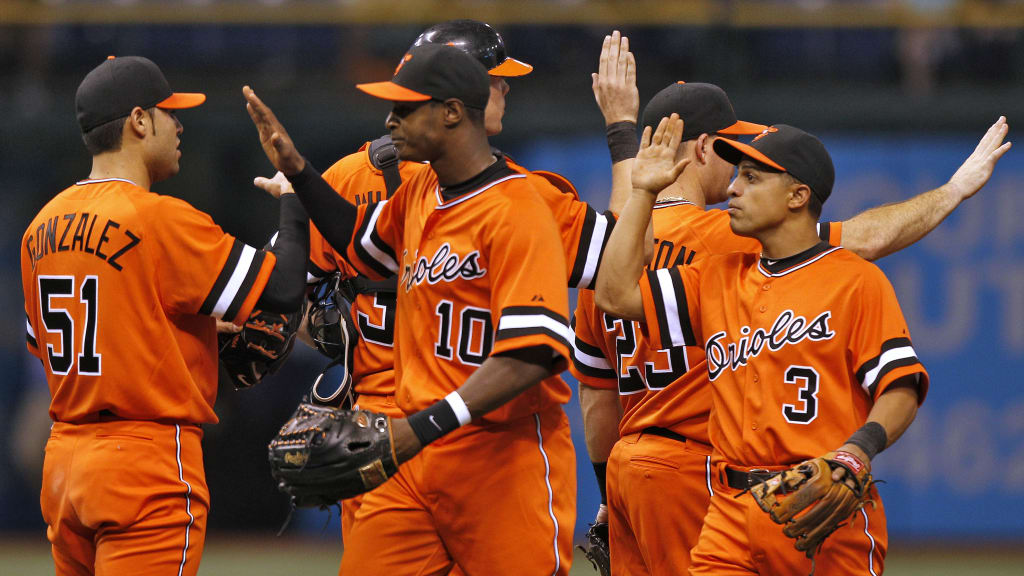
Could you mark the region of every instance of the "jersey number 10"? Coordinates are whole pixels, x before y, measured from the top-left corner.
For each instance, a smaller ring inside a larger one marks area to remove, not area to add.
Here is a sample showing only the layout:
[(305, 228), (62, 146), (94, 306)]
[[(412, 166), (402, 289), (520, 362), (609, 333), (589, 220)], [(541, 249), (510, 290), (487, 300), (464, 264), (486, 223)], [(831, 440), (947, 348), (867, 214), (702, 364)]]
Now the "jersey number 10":
[[(39, 276), (38, 281), (38, 291), (41, 308), (41, 320), (47, 333), (56, 333), (60, 343), (46, 343), (49, 367), (52, 373), (62, 375), (69, 374), (74, 365), (75, 319), (67, 309), (53, 306), (52, 298), (76, 297), (76, 278), (72, 276)], [(101, 375), (101, 354), (96, 353), (98, 298), (98, 276), (90, 275), (83, 280), (77, 293), (81, 303), (85, 305), (85, 319), (82, 340), (81, 353), (77, 355), (78, 363), (78, 374), (83, 375)], [(59, 346), (60, 353), (54, 353)]]

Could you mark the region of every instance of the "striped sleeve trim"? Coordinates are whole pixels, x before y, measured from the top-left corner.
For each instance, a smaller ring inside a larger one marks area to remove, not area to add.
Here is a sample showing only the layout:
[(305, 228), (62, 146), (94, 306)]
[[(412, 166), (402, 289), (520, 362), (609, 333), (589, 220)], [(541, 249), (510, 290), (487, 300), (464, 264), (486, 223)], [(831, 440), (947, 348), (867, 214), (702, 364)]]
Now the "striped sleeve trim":
[(26, 341), (29, 346), (36, 349), (38, 348), (38, 345), (35, 332), (26, 313)]
[(325, 270), (317, 265), (311, 258), (307, 263), (307, 282), (314, 282), (318, 279), (321, 279), (330, 276), (333, 272)]
[(879, 384), (884, 381), (886, 375), (896, 369), (920, 363), (908, 338), (894, 338), (883, 343), (880, 354), (864, 363), (857, 371), (856, 375), (862, 387), (873, 398)]
[(647, 278), (650, 285), (653, 302), (656, 311), (662, 348), (666, 349), (675, 346), (694, 346), (698, 345), (691, 325), (684, 286), (677, 267), (647, 271)]
[(581, 374), (592, 378), (615, 381), (617, 376), (614, 368), (605, 357), (601, 349), (582, 340), (577, 335), (574, 339), (573, 356), (573, 367)]
[(398, 266), (393, 249), (382, 240), (376, 229), (376, 224), (383, 208), (389, 202), (386, 200), (375, 204), (368, 205), (361, 224), (356, 233), (356, 238), (353, 247), (359, 259), (382, 277), (387, 277), (398, 273)]
[(570, 276), (569, 283), (570, 288), (594, 289), (594, 282), (603, 252), (615, 223), (615, 219), (610, 211), (600, 214), (588, 206), (578, 242), (576, 257)]
[(200, 308), (199, 313), (219, 318), (233, 318), (237, 313), (249, 294), (266, 258), (266, 252), (254, 248), (236, 239), (227, 260), (207, 297)]
[(566, 318), (546, 308), (526, 306), (513, 306), (502, 309), (495, 338), (498, 341), (533, 335), (547, 335), (565, 346), (567, 350), (571, 350), (574, 337)]

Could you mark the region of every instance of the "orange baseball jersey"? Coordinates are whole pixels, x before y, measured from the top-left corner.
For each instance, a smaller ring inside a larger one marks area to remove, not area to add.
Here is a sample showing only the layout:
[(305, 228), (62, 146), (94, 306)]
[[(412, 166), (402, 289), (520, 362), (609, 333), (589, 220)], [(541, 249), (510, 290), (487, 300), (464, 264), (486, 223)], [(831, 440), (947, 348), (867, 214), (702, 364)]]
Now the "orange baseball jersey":
[(923, 402), (929, 379), (912, 346), (908, 330), (891, 285), (879, 269), (846, 250), (821, 242), (805, 252), (780, 260), (768, 260), (749, 253), (713, 255), (692, 264), (647, 272), (640, 282), (649, 339), (663, 348), (703, 343), (714, 406), (709, 423), (709, 436), (717, 454), (730, 464), (741, 466), (787, 465), (836, 449), (864, 423), (873, 402), (892, 382), (904, 376), (917, 375)]
[(245, 244), (222, 231), (210, 217), (181, 200), (148, 192), (125, 179), (85, 180), (61, 192), (40, 211), (23, 236), (21, 257), (28, 349), (42, 360), (51, 394), (50, 417), (58, 422), (86, 421), (107, 410), (124, 419), (198, 423), (218, 421), (213, 409), (217, 388), (216, 317), (239, 324), (249, 316), (273, 269), (274, 255)]
[[(350, 313), (359, 331), (360, 336), (353, 351), (351, 367), (355, 393), (386, 396), (394, 393), (394, 342), (395, 298), (389, 293), (357, 294)], [(388, 199), (383, 172), (372, 164), (368, 152), (370, 145), (368, 141), (356, 152), (341, 159), (321, 175), (341, 197), (358, 206), (382, 201)], [(358, 274), (327, 242), (314, 225), (310, 222), (310, 268), (313, 276), (324, 277), (339, 270), (346, 279)], [(417, 172), (430, 169), (426, 163), (401, 162), (398, 169), (404, 183)]]
[[(407, 414), (422, 410), (456, 389), (492, 354), (539, 345), (548, 346), (565, 360), (569, 359), (568, 297), (565, 285), (565, 264), (558, 232), (549, 209), (538, 196), (528, 175), (515, 172), (501, 158), (478, 177), (467, 183), (442, 191), (432, 170), (419, 172), (403, 184), (390, 200), (361, 206), (347, 258), (361, 273), (377, 279), (398, 273), (398, 313), (396, 321), (396, 402)], [(569, 389), (561, 379), (554, 375), (482, 419), (486, 422), (509, 421), (568, 400)]]
[[(646, 341), (640, 323), (622, 320), (596, 309), (592, 291), (579, 291), (573, 323), (575, 342), (572, 372), (585, 385), (597, 388), (619, 389), (625, 412), (620, 423), (620, 436), (640, 432), (649, 427), (665, 428), (690, 439), (708, 443), (707, 421), (711, 406), (711, 392), (708, 386), (704, 349), (699, 346), (675, 347), (665, 350)], [(695, 263), (710, 255), (734, 252), (758, 253), (761, 247), (756, 240), (735, 235), (731, 230), (727, 212), (717, 209), (706, 210), (686, 200), (657, 202), (652, 215), (654, 238), (654, 256), (647, 269), (652, 270)], [(819, 236), (836, 244), (841, 240), (842, 223), (827, 223), (820, 226)]]

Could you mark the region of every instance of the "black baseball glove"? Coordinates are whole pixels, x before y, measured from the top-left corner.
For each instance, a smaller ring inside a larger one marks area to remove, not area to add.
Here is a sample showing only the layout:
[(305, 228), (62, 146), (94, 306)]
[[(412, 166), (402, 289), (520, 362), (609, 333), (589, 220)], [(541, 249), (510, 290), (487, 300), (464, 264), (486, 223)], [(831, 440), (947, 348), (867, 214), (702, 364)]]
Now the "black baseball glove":
[(609, 548), (609, 530), (607, 522), (596, 522), (591, 525), (585, 536), (585, 541), (583, 545), (579, 545), (576, 547), (583, 551), (585, 555), (599, 573), (603, 576), (611, 576), (611, 570)]
[(291, 314), (285, 314), (254, 310), (239, 333), (220, 333), (218, 337), (220, 347), (219, 356), (221, 362), (236, 388), (247, 388), (259, 383), (265, 375), (272, 374), (278, 370), (292, 350), (296, 333), (302, 316), (301, 310)]
[(341, 410), (302, 402), (268, 446), (268, 456), (273, 477), (277, 480), (279, 489), (292, 497), (294, 505), (300, 507), (328, 507), (340, 501), (374, 489), (396, 473), (398, 469), (394, 452), (389, 416), (363, 410)]

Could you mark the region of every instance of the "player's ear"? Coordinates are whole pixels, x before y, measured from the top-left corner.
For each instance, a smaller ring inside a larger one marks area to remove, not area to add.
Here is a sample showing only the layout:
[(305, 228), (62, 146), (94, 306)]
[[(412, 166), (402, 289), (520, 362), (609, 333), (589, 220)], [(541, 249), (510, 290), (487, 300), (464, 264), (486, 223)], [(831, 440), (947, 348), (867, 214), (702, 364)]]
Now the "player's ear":
[[(709, 156), (712, 152), (712, 140), (708, 133), (703, 133), (695, 139), (694, 151), (694, 155), (697, 163), (703, 164), (707, 164), (709, 160)], [(681, 150), (684, 146), (680, 146)]]
[(153, 129), (152, 123), (153, 119), (145, 110), (137, 106), (131, 110), (124, 129), (125, 130), (124, 137), (130, 134), (139, 139), (144, 138), (147, 132)]
[(794, 211), (800, 210), (807, 206), (811, 197), (811, 189), (805, 184), (794, 179), (789, 188), (788, 207)]
[(443, 119), (445, 126), (451, 127), (460, 124), (466, 117), (466, 109), (464, 103), (460, 100), (452, 98), (442, 102), (443, 110)]

